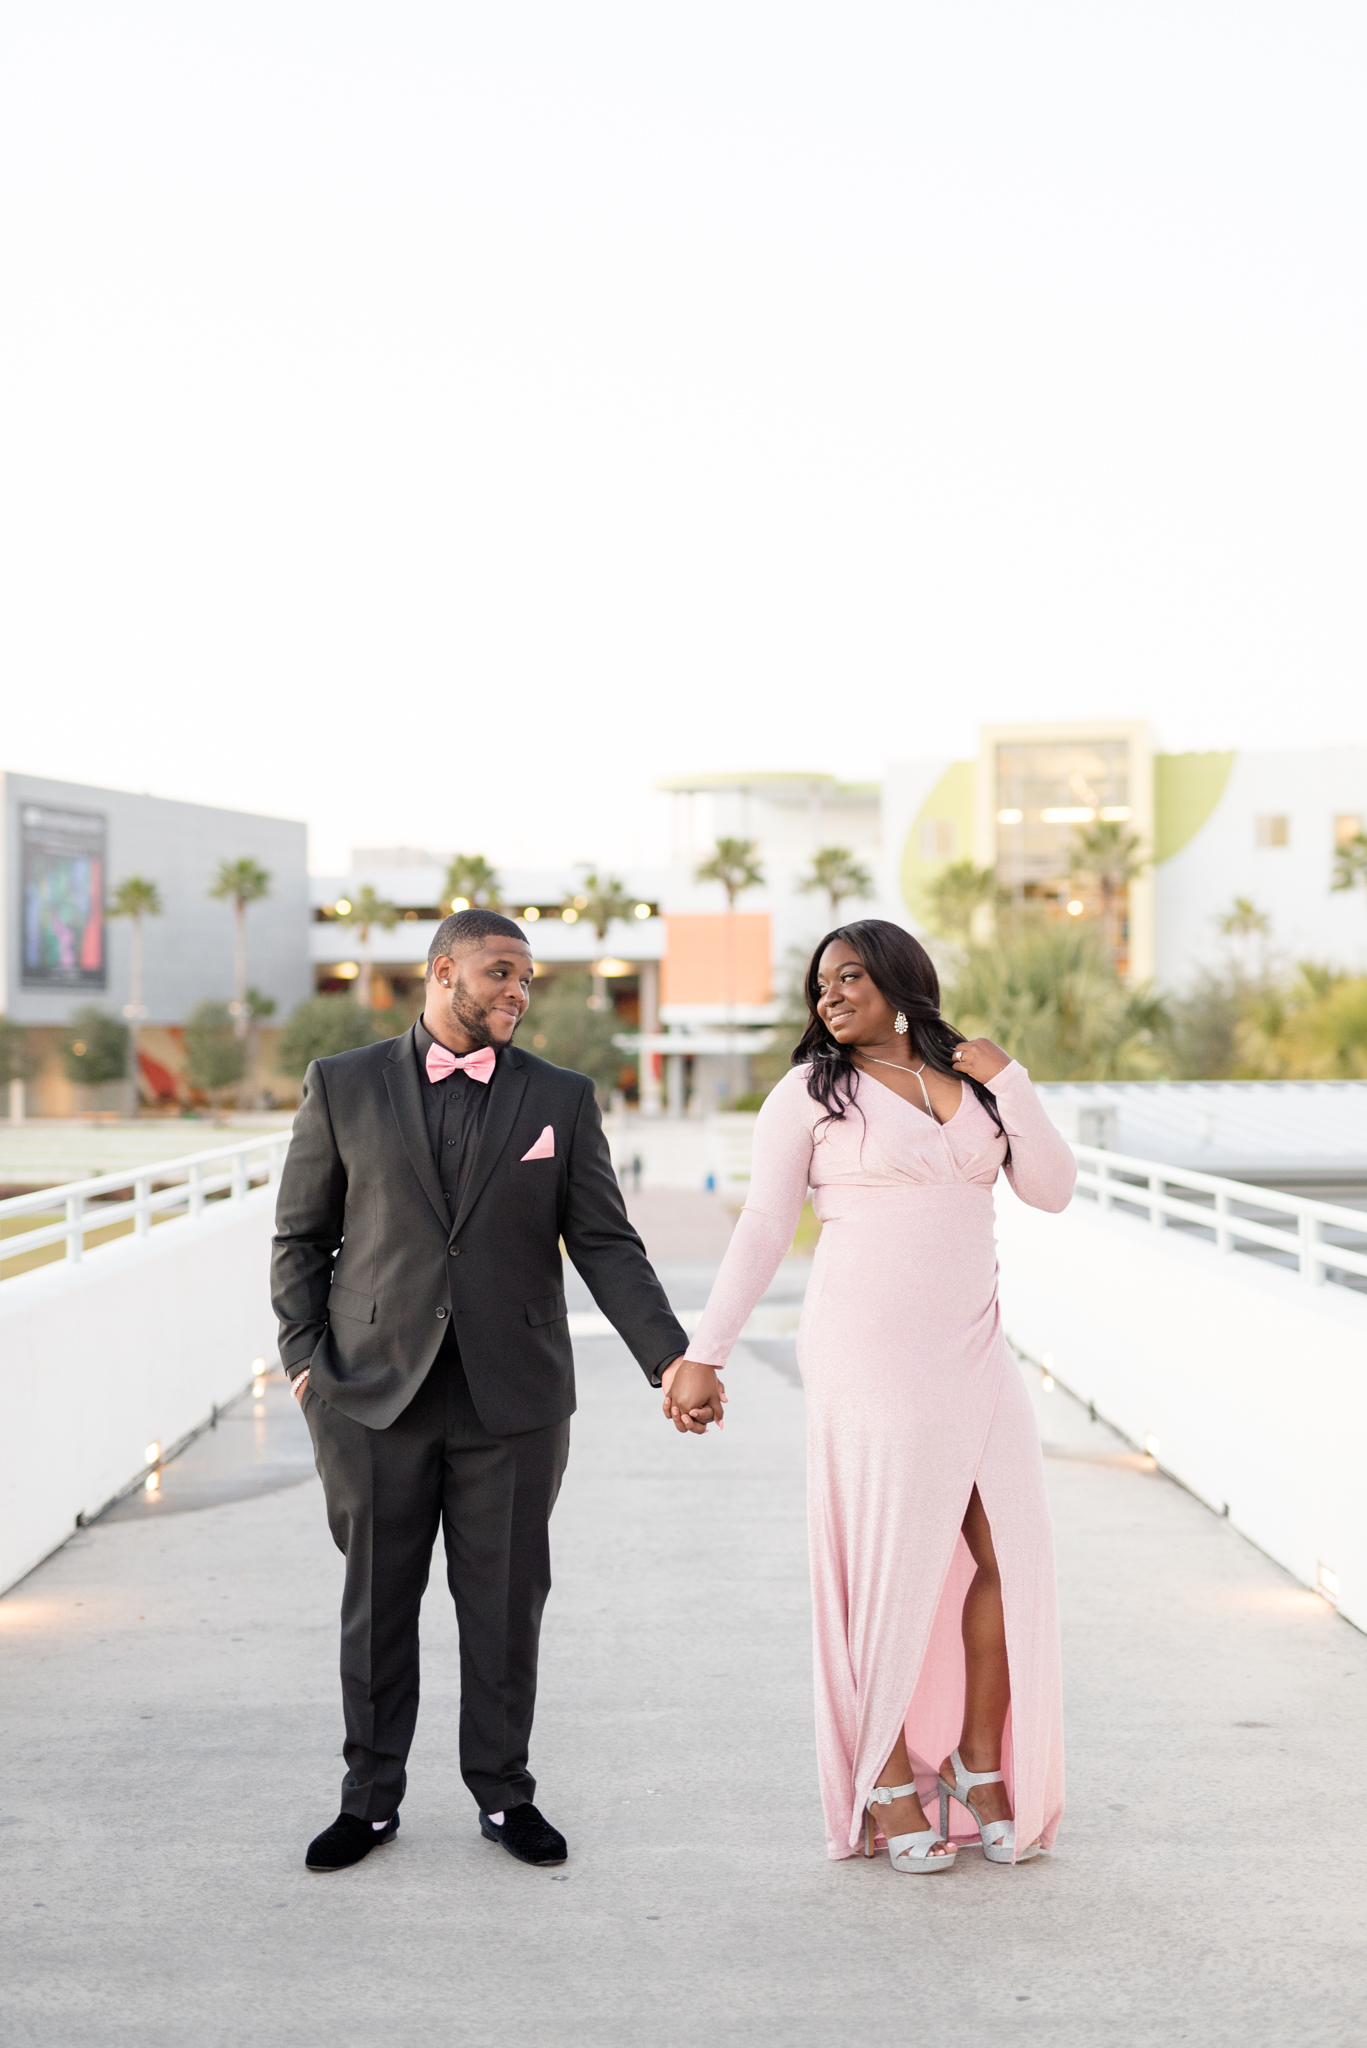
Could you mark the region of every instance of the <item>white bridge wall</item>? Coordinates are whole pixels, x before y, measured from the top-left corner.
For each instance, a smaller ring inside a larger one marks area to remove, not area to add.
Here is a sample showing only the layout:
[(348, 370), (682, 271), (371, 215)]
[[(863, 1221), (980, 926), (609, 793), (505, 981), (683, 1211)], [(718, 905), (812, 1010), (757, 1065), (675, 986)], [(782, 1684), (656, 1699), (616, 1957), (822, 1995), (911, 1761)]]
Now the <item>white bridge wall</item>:
[(1003, 1315), (1008, 1334), (1022, 1353), (1038, 1361), (1051, 1354), (1054, 1377), (1138, 1445), (1156, 1437), (1158, 1464), (1232, 1524), (1303, 1583), (1314, 1587), (1321, 1564), (1338, 1575), (1340, 1612), (1367, 1630), (1367, 1490), (1362, 1481), (1363, 1446), (1367, 1443), (1367, 1299), (1338, 1285), (1309, 1286), (1295, 1274), (1242, 1254), (1221, 1254), (1210, 1245), (1077, 1199), (1061, 1217), (1029, 1209), (998, 1182), (997, 1223)]
[(56, 1263), (0, 1283), (0, 1591), (13, 1584), (69, 1536), (78, 1518), (100, 1509), (143, 1470), (145, 1447), (154, 1440), (168, 1448), (248, 1385), (256, 1359), (277, 1360), (277, 1334), (269, 1297), (269, 1254), (276, 1191), (266, 1187), (239, 1201), (210, 1205), (202, 1216), (159, 1224), (145, 1238), (129, 1237), (91, 1251), (78, 1263)]

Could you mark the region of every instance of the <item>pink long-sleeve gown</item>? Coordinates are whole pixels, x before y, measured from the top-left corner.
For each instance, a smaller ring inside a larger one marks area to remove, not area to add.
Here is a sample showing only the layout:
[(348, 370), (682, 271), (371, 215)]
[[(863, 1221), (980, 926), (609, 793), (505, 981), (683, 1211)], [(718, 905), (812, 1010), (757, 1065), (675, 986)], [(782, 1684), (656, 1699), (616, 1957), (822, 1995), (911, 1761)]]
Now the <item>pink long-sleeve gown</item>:
[[(797, 1339), (807, 1405), (809, 1518), (819, 1775), (831, 1858), (850, 1857), (860, 1845), (864, 1806), (902, 1726), (927, 1812), (939, 1761), (958, 1744), (965, 1691), (960, 1610), (974, 1569), (960, 1527), (975, 1483), (991, 1526), (1001, 1579), (1012, 1695), (1002, 1760), (1019, 1843), (1052, 1845), (1063, 1809), (1061, 1680), (1052, 1536), (1039, 1443), (1027, 1392), (1002, 1330), (998, 1302), (992, 1189), (1007, 1148), (967, 1084), (958, 1110), (943, 1126), (868, 1075), (857, 1078), (855, 1100), (842, 1121), (824, 1123), (801, 1067), (778, 1083), (757, 1117), (749, 1195), (689, 1354), (720, 1366), (787, 1251), (809, 1187), (822, 1225)], [(1027, 1204), (1054, 1212), (1067, 1206), (1075, 1179), (1075, 1158), (1042, 1109), (1024, 1069), (1013, 1062), (989, 1084), (1011, 1143), (1010, 1185)], [(955, 1805), (950, 1832), (975, 1842), (977, 1833)]]

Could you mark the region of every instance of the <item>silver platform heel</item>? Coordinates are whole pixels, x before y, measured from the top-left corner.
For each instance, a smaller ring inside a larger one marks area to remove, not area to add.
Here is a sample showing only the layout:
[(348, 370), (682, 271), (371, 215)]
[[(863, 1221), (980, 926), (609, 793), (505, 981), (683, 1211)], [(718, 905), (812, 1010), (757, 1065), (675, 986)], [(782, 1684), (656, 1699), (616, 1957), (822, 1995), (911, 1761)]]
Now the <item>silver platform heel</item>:
[[(951, 1846), (944, 1854), (936, 1855), (931, 1853), (935, 1845), (947, 1839), (942, 1832), (929, 1829), (886, 1838), (892, 1868), (907, 1874), (928, 1874), (952, 1868), (958, 1851)], [(899, 1787), (877, 1786), (870, 1795), (865, 1811), (865, 1856), (873, 1857), (876, 1828), (873, 1808), (916, 1793), (915, 1783)]]
[(964, 1769), (958, 1748), (950, 1756), (956, 1780), (951, 1787), (941, 1773), (938, 1778), (940, 1834), (948, 1840), (950, 1799), (955, 1799), (963, 1806), (978, 1829), (985, 1858), (996, 1863), (1008, 1864), (1030, 1860), (1041, 1853), (1041, 1844), (1037, 1842), (1016, 1854), (1014, 1821), (983, 1822), (969, 1801), (969, 1793), (974, 1787), (1003, 1782), (1003, 1773), (999, 1770), (987, 1773), (969, 1773)]

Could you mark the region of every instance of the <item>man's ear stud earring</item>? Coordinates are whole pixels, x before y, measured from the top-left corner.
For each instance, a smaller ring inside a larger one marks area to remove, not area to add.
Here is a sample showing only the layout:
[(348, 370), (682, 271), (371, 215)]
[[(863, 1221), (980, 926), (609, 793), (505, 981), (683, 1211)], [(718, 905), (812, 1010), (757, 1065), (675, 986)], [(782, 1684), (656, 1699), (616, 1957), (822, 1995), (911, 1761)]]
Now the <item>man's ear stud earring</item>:
[(900, 1009), (896, 1015), (894, 1022), (894, 1031), (899, 1035), (905, 1035), (909, 1028), (907, 1017)]

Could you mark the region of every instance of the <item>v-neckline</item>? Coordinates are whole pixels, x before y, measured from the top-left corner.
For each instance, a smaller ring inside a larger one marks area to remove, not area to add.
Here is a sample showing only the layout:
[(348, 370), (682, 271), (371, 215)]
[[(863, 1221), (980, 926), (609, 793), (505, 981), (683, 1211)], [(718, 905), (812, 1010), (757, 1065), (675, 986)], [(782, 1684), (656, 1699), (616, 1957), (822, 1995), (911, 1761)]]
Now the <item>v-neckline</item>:
[(949, 1118), (942, 1122), (924, 1108), (919, 1108), (902, 1096), (888, 1084), (882, 1082), (879, 1077), (867, 1074), (867, 1070), (856, 1067), (855, 1071), (865, 1078), (872, 1080), (902, 1106), (915, 1116), (924, 1116), (934, 1129), (943, 1131), (956, 1120), (962, 1110), (967, 1089), (964, 1080), (960, 1077), (960, 1098), (955, 1110)]

